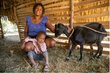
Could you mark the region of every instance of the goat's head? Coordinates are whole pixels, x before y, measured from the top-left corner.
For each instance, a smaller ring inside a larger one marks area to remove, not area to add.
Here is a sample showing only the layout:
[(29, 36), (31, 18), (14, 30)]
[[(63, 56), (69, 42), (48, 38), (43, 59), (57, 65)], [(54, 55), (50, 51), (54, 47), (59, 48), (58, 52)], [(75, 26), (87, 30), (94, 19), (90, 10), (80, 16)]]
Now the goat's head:
[(55, 37), (57, 37), (64, 33), (67, 37), (69, 33), (68, 34), (68, 30), (67, 27), (62, 24), (63, 23), (57, 23), (59, 24), (55, 24)]

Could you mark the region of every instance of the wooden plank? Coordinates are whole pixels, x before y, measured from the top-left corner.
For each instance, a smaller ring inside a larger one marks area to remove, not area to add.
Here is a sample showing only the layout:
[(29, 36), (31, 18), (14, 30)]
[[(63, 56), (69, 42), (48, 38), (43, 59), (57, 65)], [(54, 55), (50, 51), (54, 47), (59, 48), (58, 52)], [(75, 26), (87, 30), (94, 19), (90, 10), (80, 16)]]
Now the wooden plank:
[(19, 23), (18, 26), (19, 27), (23, 27), (25, 26), (21, 24), (23, 23)]
[(20, 9), (19, 10), (18, 8), (17, 13), (20, 12), (24, 12), (22, 11), (27, 12), (31, 12), (33, 7), (28, 7)]
[(19, 24), (22, 24), (26, 22), (25, 20), (21, 20), (20, 19)]
[[(46, 9), (45, 14), (50, 14), (55, 13), (62, 12), (61, 15), (63, 12), (63, 15), (65, 11), (68, 11), (69, 12), (69, 8), (61, 8), (63, 9), (55, 8), (57, 9), (53, 9), (47, 10)], [(69, 14), (70, 13), (68, 13), (68, 14)]]
[(69, 1), (63, 1), (61, 2), (60, 2), (52, 4), (45, 6), (45, 8), (56, 7), (60, 6), (58, 7), (69, 5)]
[(27, 13), (20, 13), (17, 15), (18, 17), (22, 16), (26, 16), (33, 15), (33, 13), (29, 13), (25, 12)]
[[(73, 23), (77, 26), (81, 26), (92, 22), (75, 22), (77, 23)], [(108, 25), (109, 23), (109, 21), (100, 21), (102, 22), (98, 22), (101, 23), (104, 27), (104, 25)], [(109, 28), (109, 27), (108, 26), (108, 28)], [(106, 27), (106, 29), (107, 29), (107, 28)]]
[(32, 11), (27, 11), (29, 12), (23, 11), (25, 12), (17, 12), (17, 15), (24, 14), (32, 14)]
[(70, 17), (62, 16), (56, 16), (52, 17), (54, 16), (49, 16), (49, 18), (53, 19), (64, 20), (69, 20)]
[(68, 15), (46, 15), (50, 17), (48, 18), (68, 18), (70, 16)]
[(19, 21), (24, 20), (24, 22), (26, 17), (18, 17)]
[(69, 9), (59, 9), (61, 10), (57, 10), (53, 11), (55, 10), (51, 11), (45, 11), (45, 14), (55, 14), (60, 13), (58, 14), (63, 13), (69, 14)]
[(24, 4), (22, 4), (16, 7), (18, 8), (16, 9), (20, 9), (26, 6), (32, 5), (36, 2), (34, 1), (29, 2)]
[[(19, 24), (25, 24), (27, 23), (24, 21), (19, 21)], [(23, 26), (25, 25), (21, 25)]]
[(74, 13), (81, 12), (87, 10), (95, 9), (103, 7), (107, 7), (109, 4), (108, 2), (107, 4), (99, 5), (87, 8), (82, 8), (78, 10), (75, 10)]
[[(109, 55), (109, 51), (107, 51), (103, 50), (102, 54), (104, 54)], [(90, 48), (84, 48), (84, 51), (89, 51), (90, 52), (91, 51)], [(98, 50), (94, 49), (93, 48), (93, 52), (96, 52)]]
[(62, 20), (56, 19), (51, 19), (49, 20), (53, 23), (59, 23), (57, 22), (68, 24), (69, 22), (69, 20), (65, 19), (60, 19)]
[(52, 18), (63, 18), (64, 17), (68, 19), (69, 18), (70, 18), (68, 14), (63, 15), (55, 14), (45, 14), (46, 17), (47, 15), (49, 19)]
[(58, 7), (46, 8), (45, 9), (46, 11), (50, 10), (48, 11), (52, 10), (50, 11), (56, 10), (65, 9), (69, 9), (71, 7), (67, 6), (60, 6), (62, 7)]
[(75, 15), (83, 16), (91, 14), (98, 14), (106, 12), (109, 12), (109, 8), (107, 7), (108, 6), (99, 8), (91, 9), (84, 11), (80, 12), (76, 12)]
[(41, 2), (45, 5), (48, 4), (46, 5), (51, 4), (57, 2), (59, 2), (59, 0), (47, 0), (49, 1), (45, 0)]
[[(68, 40), (67, 39), (67, 37), (65, 37), (61, 36), (63, 37), (58, 37), (58, 39)], [(47, 32), (47, 35), (53, 38), (55, 38), (55, 36), (53, 35), (49, 35)]]
[(56, 44), (67, 45), (67, 43), (60, 42), (56, 41)]
[(51, 22), (54, 23), (54, 24), (59, 22), (62, 23), (68, 24), (69, 22), (69, 20), (62, 20), (50, 19)]
[[(74, 3), (74, 6), (83, 5), (84, 4), (88, 4), (93, 2), (102, 1), (102, 0), (84, 0), (86, 1), (81, 1), (78, 3)], [(106, 0), (103, 0), (104, 1)]]
[[(108, 22), (109, 20), (109, 16), (97, 16), (99, 17), (91, 18), (84, 18), (86, 19), (82, 18), (78, 19), (73, 19), (75, 20), (74, 23), (80, 23), (91, 22)], [(107, 24), (108, 24), (109, 23), (107, 23)]]
[(20, 19), (19, 24), (22, 24), (26, 22), (26, 20), (22, 19)]
[(92, 18), (105, 16), (108, 16), (109, 14), (108, 10), (107, 12), (102, 13), (98, 14), (94, 14), (82, 16), (74, 16), (75, 19), (79, 19)]

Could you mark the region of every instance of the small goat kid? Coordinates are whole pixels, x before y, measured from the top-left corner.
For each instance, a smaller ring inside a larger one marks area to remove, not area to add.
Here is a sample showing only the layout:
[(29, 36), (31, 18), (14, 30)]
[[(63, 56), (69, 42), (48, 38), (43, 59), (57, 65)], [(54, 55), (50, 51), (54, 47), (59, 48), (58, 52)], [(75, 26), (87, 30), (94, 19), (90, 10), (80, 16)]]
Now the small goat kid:
[[(74, 28), (74, 32), (72, 34), (70, 33), (68, 33), (68, 28), (61, 23), (59, 23), (55, 25), (55, 37), (57, 37), (64, 33), (68, 38), (70, 36), (70, 38), (69, 38), (71, 43), (73, 44), (71, 45), (70, 45), (68, 57), (67, 56), (66, 60), (69, 60), (71, 56), (71, 53), (76, 46), (79, 45), (80, 45), (80, 56), (79, 60), (83, 60), (82, 59), (83, 45), (85, 44), (89, 44), (91, 49), (90, 54), (93, 58), (97, 57), (98, 59), (102, 54), (103, 48), (101, 44), (101, 42), (105, 36), (108, 36), (106, 34), (102, 34), (94, 31), (87, 28), (86, 28), (79, 26), (78, 26)], [(103, 24), (92, 22), (94, 23), (90, 23), (86, 25), (83, 26), (85, 26), (100, 32), (106, 33), (106, 32), (103, 26), (101, 25)], [(93, 54), (93, 46), (91, 46), (95, 43), (98, 47), (98, 49), (95, 54), (94, 56)], [(71, 37), (70, 35), (71, 34)]]

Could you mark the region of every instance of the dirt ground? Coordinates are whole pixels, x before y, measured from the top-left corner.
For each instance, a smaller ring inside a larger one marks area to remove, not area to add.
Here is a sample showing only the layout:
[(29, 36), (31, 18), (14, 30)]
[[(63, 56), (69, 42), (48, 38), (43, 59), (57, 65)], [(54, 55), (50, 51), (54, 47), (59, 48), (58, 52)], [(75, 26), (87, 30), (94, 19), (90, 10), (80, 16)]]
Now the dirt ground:
[[(79, 50), (75, 50), (74, 52), (76, 53), (72, 54), (72, 59), (70, 61), (66, 62), (65, 63), (65, 58), (67, 55), (67, 50), (64, 50), (63, 48), (56, 46), (58, 47), (48, 49), (49, 56), (50, 68), (50, 72), (48, 73), (108, 73), (109, 69), (109, 59), (110, 58), (103, 56), (99, 59), (95, 59), (90, 61), (89, 58), (89, 53), (85, 52), (83, 54), (83, 59), (80, 63), (78, 60), (79, 56)], [(4, 73), (2, 72), (9, 73), (41, 73), (43, 68), (43, 61), (41, 61), (40, 60), (38, 69), (35, 69), (33, 68), (27, 63), (24, 58), (26, 58), (21, 50), (20, 45), (21, 47), (21, 43), (14, 41), (8, 41), (4, 39), (1, 39), (0, 42), (0, 73)]]

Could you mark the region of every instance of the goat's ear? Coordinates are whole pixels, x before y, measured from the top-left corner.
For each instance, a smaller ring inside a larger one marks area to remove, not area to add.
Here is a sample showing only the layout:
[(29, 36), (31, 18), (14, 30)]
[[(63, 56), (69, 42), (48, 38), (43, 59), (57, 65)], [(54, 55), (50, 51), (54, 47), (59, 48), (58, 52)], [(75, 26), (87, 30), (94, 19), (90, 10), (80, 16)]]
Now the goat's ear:
[(105, 30), (105, 29), (102, 24), (99, 24), (99, 27), (98, 27), (100, 31), (104, 32)]
[(59, 29), (58, 24), (55, 24), (55, 31), (57, 31)]
[(100, 23), (98, 27), (100, 29), (102, 26)]
[(59, 22), (57, 27), (60, 27), (61, 26)]
[(58, 27), (57, 23), (56, 25), (55, 23), (55, 29), (59, 28)]
[(63, 24), (62, 23), (58, 23), (58, 27), (61, 27)]

